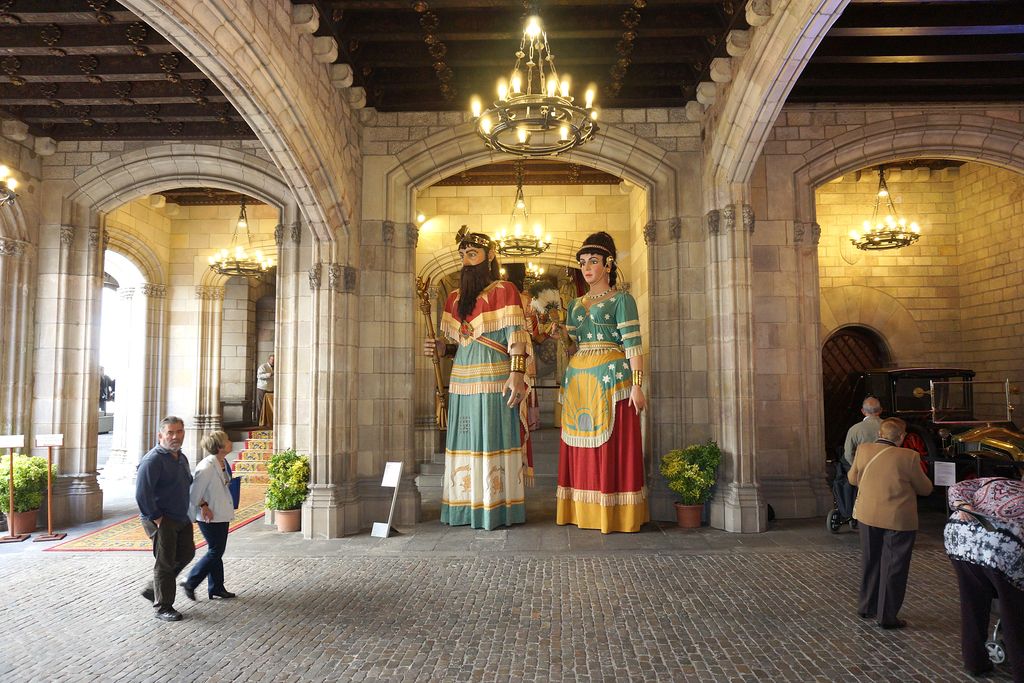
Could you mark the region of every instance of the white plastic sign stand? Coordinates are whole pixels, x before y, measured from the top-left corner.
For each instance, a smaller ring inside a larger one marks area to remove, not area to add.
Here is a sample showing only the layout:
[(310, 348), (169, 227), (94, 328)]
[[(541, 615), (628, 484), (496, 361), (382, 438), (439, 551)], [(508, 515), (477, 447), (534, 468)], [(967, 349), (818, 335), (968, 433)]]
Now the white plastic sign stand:
[(5, 435), (0, 437), (0, 448), (23, 448), (25, 441), (24, 435)]
[(392, 487), (394, 490), (388, 519), (386, 523), (374, 522), (371, 533), (371, 537), (388, 538), (391, 533), (397, 534), (400, 533), (391, 526), (396, 503), (399, 485), (403, 466), (403, 462), (387, 462), (382, 481), (382, 487)]
[(64, 435), (62, 434), (43, 434), (39, 435), (36, 435), (35, 440), (36, 447), (57, 447), (63, 445)]

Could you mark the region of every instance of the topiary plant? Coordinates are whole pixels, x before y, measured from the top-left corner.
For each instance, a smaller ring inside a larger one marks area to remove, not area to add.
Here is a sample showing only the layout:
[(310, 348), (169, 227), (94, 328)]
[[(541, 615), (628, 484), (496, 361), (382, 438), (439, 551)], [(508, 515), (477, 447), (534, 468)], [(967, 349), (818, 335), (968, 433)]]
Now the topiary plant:
[(721, 452), (716, 442), (710, 440), (701, 444), (694, 444), (682, 449), (676, 449), (663, 456), (660, 465), (660, 471), (665, 478), (669, 489), (678, 495), (682, 505), (701, 505), (707, 501), (717, 479), (717, 470), (721, 457)]
[[(26, 512), (39, 509), (42, 503), (44, 492), (47, 482), (47, 458), (14, 454), (14, 512)], [(0, 509), (6, 513), (9, 509), (10, 501), (9, 489), (10, 473), (10, 463), (9, 456), (5, 454), (0, 459)], [(57, 471), (54, 466), (54, 476)]]
[(268, 475), (268, 488), (266, 494), (266, 504), (269, 509), (278, 510), (292, 510), (300, 508), (307, 494), (307, 487), (310, 477), (310, 469), (308, 457), (296, 453), (294, 449), (289, 449), (272, 455), (267, 467)]

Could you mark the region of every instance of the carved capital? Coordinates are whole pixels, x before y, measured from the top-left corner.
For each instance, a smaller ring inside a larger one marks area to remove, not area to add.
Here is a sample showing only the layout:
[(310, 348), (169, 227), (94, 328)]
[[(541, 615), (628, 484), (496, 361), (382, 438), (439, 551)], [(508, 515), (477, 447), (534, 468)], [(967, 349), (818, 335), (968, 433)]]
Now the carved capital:
[(101, 237), (101, 232), (99, 228), (89, 228), (89, 244), (90, 248), (95, 249), (99, 245)]
[(340, 264), (334, 263), (329, 263), (327, 268), (328, 272), (328, 288), (332, 291), (338, 292), (340, 288), (341, 272), (341, 268)]
[(721, 215), (719, 210), (714, 209), (707, 212), (705, 219), (709, 234), (716, 235), (720, 233), (720, 229)]
[(26, 252), (27, 243), (22, 241), (8, 238), (0, 238), (0, 256), (20, 256)]
[(308, 275), (310, 290), (313, 291), (319, 290), (321, 286), (321, 263), (316, 263), (308, 270)]
[(148, 283), (141, 286), (139, 289), (141, 293), (150, 298), (166, 298), (166, 286), (159, 284), (148, 284)]
[(291, 241), (297, 246), (301, 244), (301, 221), (296, 221), (291, 225), (290, 229), (290, 233)]
[(117, 295), (123, 300), (132, 300), (136, 292), (136, 287), (122, 287), (117, 290)]
[(811, 232), (812, 242), (814, 245), (818, 245), (820, 240), (821, 232), (821, 228), (819, 224), (814, 221), (811, 225)]
[(395, 225), (394, 221), (383, 221), (382, 226), (382, 239), (384, 244), (390, 244), (394, 241)]
[(730, 204), (722, 208), (721, 211), (722, 230), (728, 233), (736, 229), (736, 207)]
[(284, 228), (283, 224), (277, 224), (274, 229), (274, 240), (276, 245), (279, 249), (282, 247), (284, 239)]
[(752, 206), (748, 204), (743, 204), (741, 210), (742, 214), (742, 225), (744, 230), (749, 233), (753, 233), (755, 226), (755, 214)]
[(358, 270), (353, 266), (343, 266), (343, 278), (342, 291), (346, 293), (351, 293), (355, 292), (357, 284), (357, 278)]
[(651, 245), (656, 243), (657, 226), (655, 221), (651, 220), (643, 227), (643, 237), (646, 245)]
[(679, 217), (675, 217), (670, 220), (669, 230), (671, 239), (677, 241), (681, 238), (682, 230), (682, 219)]
[(60, 226), (60, 240), (62, 244), (70, 246), (72, 243), (74, 238), (75, 230), (73, 226), (65, 225)]
[(411, 248), (415, 249), (418, 245), (419, 233), (419, 227), (413, 223), (408, 223), (406, 227), (407, 241), (407, 245)]
[(211, 286), (196, 286), (195, 289), (196, 298), (202, 300), (224, 300), (225, 291), (223, 287)]
[(795, 244), (800, 244), (807, 240), (812, 244), (817, 245), (819, 241), (821, 232), (820, 225), (815, 222), (810, 222), (794, 221), (794, 233), (793, 238)]

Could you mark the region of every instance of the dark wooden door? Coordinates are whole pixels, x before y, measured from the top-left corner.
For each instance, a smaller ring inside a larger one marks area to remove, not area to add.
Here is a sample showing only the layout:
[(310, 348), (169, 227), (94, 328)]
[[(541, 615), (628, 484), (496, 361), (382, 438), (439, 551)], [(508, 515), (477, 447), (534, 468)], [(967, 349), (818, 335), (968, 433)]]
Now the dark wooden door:
[(850, 426), (861, 419), (860, 406), (865, 397), (864, 388), (857, 380), (864, 370), (885, 367), (889, 362), (889, 355), (882, 339), (871, 330), (858, 326), (849, 326), (837, 330), (825, 343), (822, 350), (824, 413), (824, 425), (827, 453), (830, 458), (841, 452), (846, 433)]

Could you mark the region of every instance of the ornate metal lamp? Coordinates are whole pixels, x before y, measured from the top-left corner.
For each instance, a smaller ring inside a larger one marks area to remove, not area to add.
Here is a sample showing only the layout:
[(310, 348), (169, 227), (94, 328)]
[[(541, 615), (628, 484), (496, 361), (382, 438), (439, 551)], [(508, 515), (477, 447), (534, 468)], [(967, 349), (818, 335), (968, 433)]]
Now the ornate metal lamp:
[[(914, 243), (920, 238), (920, 226), (915, 222), (908, 223), (906, 219), (898, 215), (886, 183), (884, 167), (878, 167), (879, 181), (878, 191), (876, 195), (871, 219), (864, 221), (862, 231), (852, 230), (849, 235), (852, 244), (862, 250), (884, 250), (901, 248)], [(879, 220), (879, 211), (884, 198), (889, 213)]]
[(509, 79), (499, 79), (497, 86), (497, 100), (483, 112), (480, 97), (472, 97), (471, 106), (477, 132), (490, 149), (525, 157), (543, 157), (556, 155), (584, 144), (593, 138), (597, 131), (597, 112), (593, 107), (595, 91), (591, 86), (585, 93), (585, 106), (580, 107), (570, 94), (570, 78), (559, 78), (547, 35), (538, 16), (530, 16), (527, 20)]
[[(539, 224), (534, 224), (532, 234), (525, 233), (523, 225), (530, 222), (523, 191), (524, 172), (522, 161), (515, 164), (516, 180), (516, 194), (509, 222), (509, 227), (500, 231), (494, 238), (498, 253), (503, 256), (516, 257), (538, 256), (550, 247), (552, 241), (550, 235), (542, 235), (542, 230)], [(522, 215), (522, 222), (517, 221), (517, 215), (520, 211)]]
[[(256, 250), (251, 256), (246, 248), (251, 248), (251, 235), (248, 224), (246, 210), (246, 198), (243, 197), (240, 204), (240, 214), (233, 233), (230, 248), (221, 250), (208, 258), (210, 270), (229, 277), (236, 276), (258, 279), (275, 266), (273, 258), (265, 257), (261, 250)], [(239, 234), (240, 230), (244, 230), (244, 245), (239, 242)]]
[(17, 197), (16, 190), (18, 183), (7, 166), (0, 165), (0, 208), (13, 203)]

